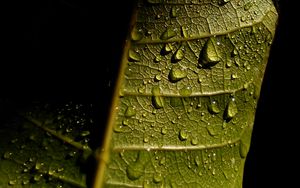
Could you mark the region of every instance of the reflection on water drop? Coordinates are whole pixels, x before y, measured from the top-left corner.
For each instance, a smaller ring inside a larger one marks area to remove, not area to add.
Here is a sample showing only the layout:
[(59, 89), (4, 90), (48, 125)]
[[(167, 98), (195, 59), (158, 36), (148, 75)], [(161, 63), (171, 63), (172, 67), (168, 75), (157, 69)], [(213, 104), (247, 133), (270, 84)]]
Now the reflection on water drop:
[(162, 55), (165, 55), (171, 52), (173, 49), (174, 48), (172, 44), (170, 43), (166, 43), (168, 44), (164, 44), (164, 45), (161, 52)]
[(145, 165), (146, 164), (148, 163), (148, 154), (144, 151), (139, 151), (136, 161), (128, 165), (128, 166), (126, 170), (127, 177), (131, 180), (136, 180), (140, 178), (144, 173)]

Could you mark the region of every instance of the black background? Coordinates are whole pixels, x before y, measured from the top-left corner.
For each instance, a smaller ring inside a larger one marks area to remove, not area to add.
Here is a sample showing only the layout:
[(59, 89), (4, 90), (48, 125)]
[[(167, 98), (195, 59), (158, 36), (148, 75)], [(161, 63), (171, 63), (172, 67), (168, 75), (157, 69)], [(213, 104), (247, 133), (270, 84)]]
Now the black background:
[[(2, 4), (3, 12), (1, 27), (1, 36), (0, 91), (1, 100), (9, 100), (15, 103), (29, 103), (35, 100), (81, 100), (96, 103), (101, 106), (99, 110), (100, 118), (105, 119), (111, 96), (111, 89), (114, 83), (115, 74), (118, 69), (118, 64), (122, 47), (127, 30), (131, 12), (131, 1), (105, 2), (70, 0), (43, 0), (39, 1), (32, 1), (12, 2), (7, 5)], [(298, 140), (297, 127), (300, 123), (296, 121), (298, 113), (297, 91), (299, 86), (297, 75), (299, 62), (298, 58), (296, 38), (292, 33), (292, 25), (296, 17), (292, 16), (292, 3), (287, 1), (279, 1), (280, 18), (275, 39), (272, 49), (269, 63), (267, 67), (260, 98), (254, 128), (252, 142), (245, 169), (244, 188), (267, 187), (293, 187), (299, 170), (296, 165), (298, 158)]]

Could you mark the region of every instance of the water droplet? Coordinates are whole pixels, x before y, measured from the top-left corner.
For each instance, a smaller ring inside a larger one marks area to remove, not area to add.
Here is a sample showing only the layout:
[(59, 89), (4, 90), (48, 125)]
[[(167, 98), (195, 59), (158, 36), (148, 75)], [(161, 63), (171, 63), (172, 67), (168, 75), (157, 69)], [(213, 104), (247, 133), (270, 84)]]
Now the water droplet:
[(168, 44), (164, 44), (163, 48), (161, 53), (163, 54), (161, 55), (165, 55), (169, 53), (173, 50), (174, 47), (173, 46), (171, 43), (166, 43)]
[(227, 4), (230, 0), (219, 0), (219, 5), (223, 5)]
[(128, 51), (128, 57), (129, 61), (133, 62), (137, 62), (140, 61), (140, 55), (135, 51), (131, 49)]
[(243, 16), (240, 18), (241, 22), (245, 22), (246, 20), (246, 18), (247, 17)]
[(164, 127), (161, 128), (161, 133), (162, 135), (166, 135), (167, 131), (168, 130)]
[(159, 165), (165, 165), (166, 163), (166, 158), (164, 157), (163, 156), (159, 162)]
[(3, 156), (4, 159), (10, 159), (13, 153), (11, 152), (5, 152)]
[(235, 73), (231, 75), (231, 79), (233, 80), (238, 78), (238, 77), (237, 73)]
[(155, 108), (159, 109), (164, 107), (164, 100), (160, 93), (160, 88), (158, 86), (154, 86), (152, 89), (152, 95), (153, 93), (152, 99), (152, 103)]
[(183, 69), (181, 69), (177, 67), (172, 67), (172, 69), (171, 69), (169, 74), (169, 78), (171, 82), (177, 82), (186, 77), (187, 75), (186, 71)]
[(17, 180), (11, 180), (7, 183), (10, 185), (15, 185), (17, 182)]
[(124, 115), (126, 116), (124, 117), (131, 117), (135, 115), (136, 115), (136, 111), (135, 108), (131, 107), (133, 106), (128, 106), (126, 110)]
[(183, 87), (183, 88), (179, 90), (180, 95), (183, 96), (190, 96), (192, 93), (192, 88), (189, 86), (185, 86), (187, 87)]
[(22, 182), (23, 185), (26, 185), (30, 183), (30, 180), (28, 179), (24, 180)]
[(145, 136), (143, 140), (144, 143), (148, 143), (149, 141), (149, 137)]
[(181, 98), (176, 97), (172, 97), (171, 99), (170, 97), (170, 105), (173, 107), (179, 107), (183, 106), (183, 103)]
[(114, 128), (114, 132), (119, 133), (124, 132), (124, 130), (123, 126), (119, 125), (115, 125)]
[(251, 2), (246, 3), (244, 6), (244, 10), (247, 11), (253, 6), (253, 2), (249, 1)]
[(230, 120), (238, 113), (237, 104), (236, 106), (235, 98), (231, 98), (228, 103), (225, 111), (225, 119), (229, 121)]
[(199, 156), (197, 155), (194, 160), (195, 161), (195, 165), (198, 166), (202, 165), (201, 164), (201, 161)]
[(81, 131), (80, 136), (85, 137), (89, 135), (90, 135), (90, 131), (86, 130), (87, 131)]
[(131, 39), (134, 41), (138, 41), (142, 39), (143, 38), (143, 34), (141, 30), (137, 30), (136, 27), (134, 27), (131, 33)]
[(153, 177), (154, 184), (155, 183), (160, 183), (163, 179), (162, 174), (160, 173), (155, 173)]
[(186, 130), (182, 129), (179, 131), (179, 139), (182, 141), (187, 140), (188, 136), (188, 134)]
[(127, 176), (130, 180), (136, 180), (140, 178), (143, 175), (144, 171), (145, 165), (148, 161), (148, 155), (143, 151), (139, 151), (136, 161), (132, 163), (128, 166), (126, 170)]
[(245, 158), (247, 156), (249, 148), (249, 145), (245, 143), (246, 142), (242, 140), (240, 143), (240, 147), (239, 150), (241, 158)]
[(160, 62), (161, 60), (161, 56), (155, 56), (154, 61), (156, 63)]
[(173, 18), (177, 17), (177, 15), (178, 9), (176, 7), (172, 7), (171, 10), (170, 16)]
[(216, 101), (212, 100), (214, 101), (211, 101), (211, 104), (209, 106), (209, 112), (212, 114), (217, 114), (221, 111), (220, 110)]
[(218, 135), (218, 134), (212, 126), (207, 126), (206, 128), (210, 136), (214, 136)]
[(163, 78), (160, 76), (162, 75), (159, 74), (155, 75), (155, 76), (154, 80), (158, 82), (159, 81)]
[(208, 68), (215, 65), (220, 61), (220, 57), (218, 56), (216, 40), (213, 36), (206, 41), (206, 42), (202, 50), (198, 61), (202, 67), (203, 66), (204, 68)]
[(198, 138), (192, 138), (191, 143), (193, 145), (198, 145), (199, 141)]
[(40, 162), (37, 161), (35, 165), (35, 169), (38, 170), (39, 170), (43, 167), (44, 163)]
[(231, 53), (232, 58), (233, 57), (238, 55), (238, 52), (236, 48), (234, 48)]
[(162, 34), (160, 37), (161, 40), (167, 40), (172, 38), (176, 36), (176, 32), (172, 29), (171, 28), (167, 28)]
[(184, 38), (187, 38), (188, 37), (187, 30), (183, 25), (181, 28), (181, 33)]
[(184, 55), (184, 53), (182, 49), (178, 49), (174, 54), (172, 58), (173, 58), (173, 62), (175, 63), (183, 59)]
[(33, 180), (37, 182), (38, 181), (40, 181), (43, 175), (44, 174), (36, 174), (35, 176), (34, 174)]

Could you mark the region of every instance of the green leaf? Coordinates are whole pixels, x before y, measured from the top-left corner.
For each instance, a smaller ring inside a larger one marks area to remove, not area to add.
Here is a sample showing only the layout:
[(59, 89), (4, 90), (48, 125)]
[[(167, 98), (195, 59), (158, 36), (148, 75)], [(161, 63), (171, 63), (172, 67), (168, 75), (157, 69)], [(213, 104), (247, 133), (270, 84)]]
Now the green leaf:
[(71, 102), (66, 104), (60, 105), (56, 104), (40, 103), (35, 104), (31, 109), (25, 108), (18, 112), (14, 111), (10, 113), (8, 120), (5, 123), (1, 124), (0, 141), (1, 148), (0, 153), (0, 187), (86, 187), (86, 172), (83, 168), (88, 157), (93, 153), (89, 145), (90, 130), (94, 127), (91, 117), (92, 107), (87, 105), (75, 104)]
[[(242, 187), (244, 165), (250, 145), (253, 124), (262, 81), (276, 27), (277, 17), (277, 12), (271, 0), (241, 1), (231, 0), (179, 1), (152, 0), (147, 2), (139, 0), (132, 20), (132, 40), (128, 39), (124, 49), (119, 78), (116, 88), (102, 153), (98, 156), (99, 168), (96, 176), (95, 187), (212, 187), (232, 188)], [(135, 32), (139, 31), (139, 38)], [(129, 112), (134, 108), (134, 113)]]

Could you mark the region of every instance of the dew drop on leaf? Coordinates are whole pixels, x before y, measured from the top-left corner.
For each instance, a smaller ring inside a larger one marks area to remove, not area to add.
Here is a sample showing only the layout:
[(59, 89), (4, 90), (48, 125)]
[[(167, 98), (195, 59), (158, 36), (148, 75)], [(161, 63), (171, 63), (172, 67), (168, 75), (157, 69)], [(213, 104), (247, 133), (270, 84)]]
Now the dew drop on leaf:
[(162, 79), (160, 74), (156, 74), (158, 75), (155, 75), (154, 80), (158, 82), (159, 81)]
[(215, 65), (220, 61), (220, 57), (218, 56), (217, 49), (217, 45), (216, 40), (213, 36), (206, 41), (206, 42), (202, 50), (201, 51), (198, 62), (199, 62), (200, 65), (205, 68), (208, 68)]
[(223, 5), (227, 4), (230, 0), (219, 0), (219, 5)]
[(10, 159), (12, 155), (12, 152), (8, 152), (8, 151), (4, 153), (3, 156), (4, 159)]
[(132, 62), (136, 62), (140, 61), (140, 55), (135, 51), (131, 49), (128, 51), (128, 60)]
[(169, 73), (169, 78), (171, 82), (177, 82), (186, 77), (187, 75), (186, 71), (177, 67), (172, 67)]
[(157, 55), (156, 57), (155, 55), (154, 62), (157, 63), (161, 61), (161, 56)]
[(37, 182), (38, 181), (40, 181), (43, 175), (41, 174), (35, 174), (33, 178), (33, 180)]
[(249, 145), (247, 145), (243, 140), (240, 142), (240, 146), (239, 150), (241, 158), (245, 158), (247, 155), (249, 149)]
[(187, 140), (188, 136), (188, 134), (186, 130), (185, 129), (181, 129), (179, 132), (179, 138), (182, 142), (183, 141)]
[(224, 116), (226, 120), (231, 120), (238, 112), (237, 106), (235, 100), (235, 98), (231, 98), (228, 103), (225, 111), (225, 116)]
[(174, 62), (175, 63), (183, 59), (184, 55), (184, 53), (182, 49), (178, 49), (174, 54), (173, 58)]
[(193, 145), (198, 145), (199, 141), (197, 138), (192, 138), (191, 143)]
[(208, 111), (212, 114), (217, 114), (221, 111), (220, 110), (216, 101), (212, 100), (214, 101), (211, 101), (211, 102), (208, 109), (210, 110)]
[(162, 174), (160, 173), (155, 173), (153, 177), (154, 184), (155, 183), (160, 183), (163, 179)]
[(177, 13), (178, 9), (176, 7), (172, 7), (171, 10), (170, 16), (173, 18), (177, 17)]
[(160, 96), (160, 88), (158, 86), (154, 86), (152, 89), (152, 95), (153, 93), (152, 99), (152, 103), (155, 108), (159, 109), (164, 107), (164, 100), (162, 96)]
[(15, 185), (17, 182), (17, 180), (9, 180), (8, 184), (11, 185)]
[(162, 53), (164, 55), (168, 54), (169, 53), (173, 50), (174, 47), (173, 46), (171, 43), (168, 43), (164, 44), (161, 54)]
[(136, 110), (131, 106), (128, 106), (126, 110), (124, 115), (126, 116), (124, 117), (131, 117), (135, 115), (136, 114)]
[(164, 127), (161, 128), (161, 133), (162, 135), (166, 135), (167, 133), (167, 129)]
[(249, 2), (244, 5), (244, 10), (247, 11), (253, 6), (253, 3), (251, 2)]
[(134, 27), (131, 33), (131, 39), (134, 41), (138, 41), (142, 39), (143, 38), (143, 34), (141, 30), (137, 30), (137, 29), (138, 28)]
[(176, 36), (176, 32), (172, 29), (171, 28), (167, 28), (162, 34), (160, 37), (161, 40), (167, 40), (172, 38)]
[(180, 95), (186, 97), (191, 95), (192, 93), (192, 88), (190, 86), (186, 86), (182, 88), (179, 90)]
[(138, 154), (136, 161), (128, 165), (127, 169), (126, 170), (127, 177), (131, 180), (136, 180), (140, 178), (143, 175), (145, 167), (145, 163), (149, 162), (145, 152), (140, 151)]

